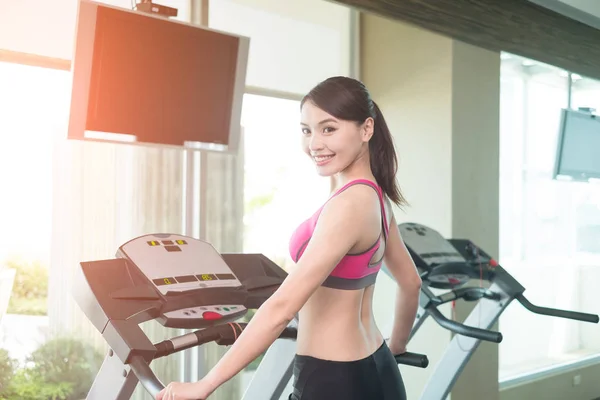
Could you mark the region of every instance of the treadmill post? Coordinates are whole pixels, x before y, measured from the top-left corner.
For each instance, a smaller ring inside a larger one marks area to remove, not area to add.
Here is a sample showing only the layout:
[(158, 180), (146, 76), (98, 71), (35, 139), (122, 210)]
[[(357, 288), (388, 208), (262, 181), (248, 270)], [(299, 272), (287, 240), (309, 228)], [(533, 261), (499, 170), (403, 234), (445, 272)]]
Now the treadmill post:
[(138, 383), (138, 379), (135, 374), (131, 371), (130, 367), (122, 362), (114, 353), (111, 348), (108, 352), (94, 381), (92, 386), (87, 395), (86, 400), (104, 400), (108, 399), (117, 400), (129, 400), (131, 397)]
[[(293, 365), (296, 352), (296, 340), (278, 340), (271, 345), (265, 354), (241, 400), (279, 400), (283, 393), (293, 374)], [(297, 328), (298, 321), (296, 317), (289, 326)]]
[[(421, 399), (439, 400), (446, 399), (453, 387), (456, 381), (481, 342), (481, 339), (472, 337), (455, 334), (445, 352), (436, 366), (421, 395)], [(476, 306), (464, 322), (465, 325), (487, 330), (491, 329), (502, 313), (514, 298), (502, 291), (498, 285), (494, 283), (489, 289), (496, 293), (500, 293), (501, 297), (499, 301), (485, 298), (480, 299)]]
[[(414, 336), (422, 324), (423, 320), (429, 316), (434, 319), (437, 324), (454, 333), (453, 337), (430, 377), (421, 395), (421, 400), (443, 400), (448, 396), (465, 366), (479, 346), (481, 340), (497, 343), (502, 341), (501, 333), (490, 330), (507, 307), (515, 300), (519, 301), (526, 309), (534, 313), (586, 322), (599, 323), (598, 315), (536, 306), (530, 303), (523, 295), (525, 288), (506, 270), (495, 260), (470, 240), (464, 239), (446, 239), (435, 230), (420, 224), (408, 222), (397, 225), (402, 237), (423, 281), (419, 301), (418, 313), (410, 337)], [(437, 309), (441, 305), (458, 299), (478, 302), (463, 323), (447, 318)], [(474, 279), (491, 283), (489, 289), (480, 286), (466, 286)], [(430, 288), (448, 290), (443, 294), (435, 295)], [(386, 268), (386, 273), (392, 277)]]

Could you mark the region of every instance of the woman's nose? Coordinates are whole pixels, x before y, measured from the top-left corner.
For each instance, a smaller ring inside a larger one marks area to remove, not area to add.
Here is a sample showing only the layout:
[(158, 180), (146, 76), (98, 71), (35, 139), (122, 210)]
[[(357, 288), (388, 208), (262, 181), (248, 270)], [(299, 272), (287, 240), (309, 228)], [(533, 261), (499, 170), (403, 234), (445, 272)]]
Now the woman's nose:
[(313, 134), (309, 140), (309, 150), (314, 151), (318, 151), (323, 149), (323, 142), (319, 136), (320, 135), (317, 135)]

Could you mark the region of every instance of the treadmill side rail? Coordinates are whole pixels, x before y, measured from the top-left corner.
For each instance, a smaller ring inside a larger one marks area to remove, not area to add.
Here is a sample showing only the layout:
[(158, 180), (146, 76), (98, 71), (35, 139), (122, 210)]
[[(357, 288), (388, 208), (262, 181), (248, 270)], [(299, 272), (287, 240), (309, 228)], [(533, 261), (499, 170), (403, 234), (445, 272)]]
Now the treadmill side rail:
[(86, 400), (130, 400), (138, 382), (136, 375), (131, 371), (129, 366), (124, 364), (114, 353), (112, 350), (109, 350), (99, 371), (86, 397)]
[(135, 355), (140, 355), (149, 363), (152, 361), (156, 352), (156, 348), (143, 331), (137, 324), (126, 321), (113, 320), (109, 322), (103, 335), (111, 349), (113, 349), (115, 356), (125, 363), (130, 361), (131, 357)]
[[(444, 354), (437, 364), (422, 393), (420, 399), (425, 400), (445, 400), (452, 389), (456, 381), (481, 342), (482, 340), (464, 336), (459, 334), (455, 334)], [(497, 293), (500, 293), (502, 297), (500, 301), (493, 300), (485, 298), (481, 299), (473, 310), (464, 322), (464, 324), (470, 326), (488, 330), (494, 325), (502, 313), (514, 298), (504, 293), (497, 284), (493, 284), (489, 289)]]
[[(279, 400), (285, 389), (293, 374), (293, 365), (296, 352), (296, 340), (276, 340), (269, 348), (254, 374), (241, 400)], [(297, 318), (288, 326), (297, 327)]]

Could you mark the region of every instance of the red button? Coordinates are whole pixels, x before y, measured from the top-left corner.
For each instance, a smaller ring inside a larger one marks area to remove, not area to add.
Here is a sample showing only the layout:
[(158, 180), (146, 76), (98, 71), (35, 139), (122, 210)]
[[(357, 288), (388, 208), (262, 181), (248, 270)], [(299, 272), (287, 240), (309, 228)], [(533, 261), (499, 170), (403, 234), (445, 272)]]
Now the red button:
[(203, 318), (207, 320), (217, 320), (223, 317), (222, 316), (222, 315), (218, 313), (210, 311), (205, 311), (202, 315)]

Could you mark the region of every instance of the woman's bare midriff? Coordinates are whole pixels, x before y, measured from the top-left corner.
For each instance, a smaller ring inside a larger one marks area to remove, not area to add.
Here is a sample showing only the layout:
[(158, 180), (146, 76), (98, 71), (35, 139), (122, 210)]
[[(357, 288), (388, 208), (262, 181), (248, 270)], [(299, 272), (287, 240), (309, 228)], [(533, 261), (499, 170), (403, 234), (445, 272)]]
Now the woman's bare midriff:
[(375, 323), (372, 311), (374, 284), (364, 289), (358, 290), (342, 290), (320, 287), (311, 297), (301, 310), (299, 314), (299, 327), (297, 341), (297, 354), (310, 356), (321, 359), (336, 361), (351, 361), (366, 358), (375, 352), (383, 342), (383, 338)]

